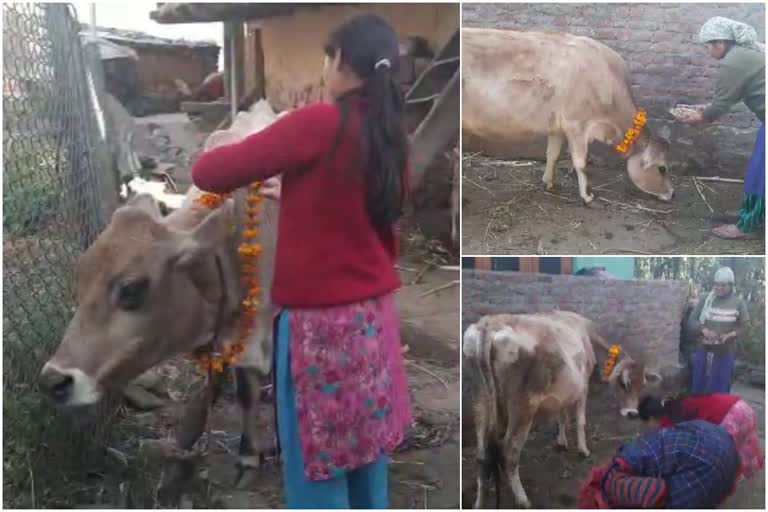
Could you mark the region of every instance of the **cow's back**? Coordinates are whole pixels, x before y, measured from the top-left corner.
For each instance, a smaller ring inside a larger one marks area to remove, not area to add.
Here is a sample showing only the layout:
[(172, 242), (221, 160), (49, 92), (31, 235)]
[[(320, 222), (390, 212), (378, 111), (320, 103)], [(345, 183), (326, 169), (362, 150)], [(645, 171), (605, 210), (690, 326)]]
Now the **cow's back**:
[(585, 323), (581, 321), (574, 323), (574, 318), (557, 313), (549, 314), (494, 315), (482, 318), (477, 325), (488, 343), (492, 344), (492, 370), (499, 387), (497, 393), (502, 396), (523, 400), (544, 409), (540, 412), (554, 412), (559, 406), (573, 402), (585, 393), (589, 375), (594, 367), (594, 357)]
[(587, 37), (556, 33), (507, 31), (491, 29), (476, 29), (464, 28), (462, 32), (463, 55), (462, 94), (462, 127), (465, 134), (487, 139), (504, 139), (522, 141), (560, 130), (563, 121), (587, 121), (609, 116), (620, 105), (632, 100), (626, 82), (626, 67), (622, 58), (608, 47)]

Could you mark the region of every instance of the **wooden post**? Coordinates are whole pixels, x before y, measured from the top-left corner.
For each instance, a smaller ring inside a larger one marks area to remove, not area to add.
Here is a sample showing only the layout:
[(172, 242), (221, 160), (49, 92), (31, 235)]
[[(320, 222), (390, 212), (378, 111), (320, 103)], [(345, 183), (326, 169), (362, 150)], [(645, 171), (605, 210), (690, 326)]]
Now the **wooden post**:
[(561, 257), (561, 274), (568, 275), (572, 274), (573, 270), (573, 257)]
[(519, 257), (519, 267), (521, 272), (532, 272), (534, 273), (539, 271), (539, 261), (537, 257)]
[(492, 261), (490, 257), (475, 257), (475, 270), (492, 270)]

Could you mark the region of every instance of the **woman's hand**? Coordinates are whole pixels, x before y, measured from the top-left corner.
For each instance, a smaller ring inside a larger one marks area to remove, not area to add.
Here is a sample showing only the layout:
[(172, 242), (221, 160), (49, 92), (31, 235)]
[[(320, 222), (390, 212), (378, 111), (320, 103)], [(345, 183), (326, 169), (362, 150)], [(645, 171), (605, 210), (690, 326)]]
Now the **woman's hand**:
[(716, 332), (706, 327), (702, 329), (702, 333), (703, 337), (707, 340), (712, 341), (720, 339), (720, 335)]
[(705, 120), (702, 112), (697, 111), (696, 112), (692, 112), (688, 113), (682, 120), (685, 124), (693, 125), (694, 124), (700, 124), (706, 121)]
[(278, 175), (268, 179), (262, 184), (262, 186), (260, 189), (260, 194), (265, 197), (269, 199), (276, 200), (280, 200), (281, 190), (281, 179)]
[(732, 331), (721, 336), (720, 340), (724, 343), (728, 343), (729, 341), (733, 340), (737, 337), (737, 333), (734, 331)]

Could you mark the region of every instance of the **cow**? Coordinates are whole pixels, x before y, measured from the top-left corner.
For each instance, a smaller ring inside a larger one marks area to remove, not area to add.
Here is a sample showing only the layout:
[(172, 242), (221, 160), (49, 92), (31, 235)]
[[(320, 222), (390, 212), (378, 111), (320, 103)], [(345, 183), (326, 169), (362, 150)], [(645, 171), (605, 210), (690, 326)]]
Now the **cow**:
[[(237, 191), (219, 207), (213, 209), (195, 202), (202, 193), (192, 185), (179, 208), (163, 217), (156, 199), (148, 194), (137, 194), (115, 211), (108, 226), (79, 258), (77, 270), (77, 306), (57, 349), (41, 370), (40, 383), (43, 390), (63, 409), (98, 403), (108, 390), (119, 390), (144, 372), (174, 356), (234, 337), (241, 305), (246, 295), (246, 286), (241, 280), (238, 250), (246, 206), (246, 189)], [(271, 370), (273, 315), (269, 292), (272, 282), (278, 205), (273, 201), (265, 201), (260, 219), (260, 243), (263, 249), (257, 270), (263, 293), (262, 303), (245, 350), (235, 362), (236, 395), (243, 417), (239, 458), (240, 474), (258, 465), (263, 454), (254, 443), (259, 433), (253, 417), (261, 381)], [(268, 104), (262, 100), (249, 112), (240, 114), (229, 133), (214, 132), (206, 143), (206, 149), (237, 140), (266, 126), (276, 118)], [(179, 449), (187, 451), (202, 434), (211, 402), (206, 395), (191, 401), (176, 440)]]
[[(618, 53), (590, 38), (568, 34), (464, 28), (462, 32), (462, 129), (464, 134), (483, 140), (526, 142), (547, 135), (546, 165), (543, 181), (548, 191), (557, 187), (556, 166), (563, 144), (566, 140), (577, 176), (580, 196), (586, 206), (594, 200), (587, 167), (589, 142), (595, 140), (612, 145), (622, 143), (626, 131), (632, 127), (638, 109), (628, 85), (626, 64)], [(639, 189), (664, 201), (672, 201), (674, 188), (667, 170), (668, 142), (653, 137), (646, 126), (636, 141), (624, 155), (630, 179)]]
[[(587, 397), (590, 377), (596, 364), (595, 349), (607, 355), (609, 347), (592, 321), (574, 312), (554, 311), (546, 314), (502, 314), (485, 316), (467, 327), (464, 334), (463, 353), (468, 364), (473, 364), (479, 374), (479, 390), (475, 405), (478, 459), (477, 495), (474, 508), (485, 508), (489, 481), (495, 478), (498, 508), (499, 504), (501, 471), (505, 471), (517, 503), (526, 509), (531, 506), (520, 479), (518, 461), (534, 419), (538, 416), (557, 416), (558, 428), (557, 445), (567, 450), (566, 430), (570, 416), (576, 415), (578, 451), (586, 457), (590, 455), (585, 434)], [(616, 362), (607, 383), (616, 392), (621, 416), (636, 417), (641, 391), (648, 382), (660, 382), (661, 376), (625, 354)]]

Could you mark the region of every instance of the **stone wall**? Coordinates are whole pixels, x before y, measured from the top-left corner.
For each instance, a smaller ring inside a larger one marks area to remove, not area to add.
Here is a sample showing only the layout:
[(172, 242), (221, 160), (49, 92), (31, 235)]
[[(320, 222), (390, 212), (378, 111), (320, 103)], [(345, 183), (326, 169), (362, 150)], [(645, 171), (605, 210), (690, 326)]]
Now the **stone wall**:
[[(519, 30), (563, 31), (591, 37), (616, 50), (628, 64), (632, 89), (639, 107), (646, 109), (649, 115), (649, 126), (654, 132), (670, 139), (674, 148), (671, 156), (674, 174), (743, 176), (754, 141), (758, 123), (755, 117), (742, 105), (710, 127), (688, 127), (673, 120), (667, 109), (677, 103), (699, 104), (711, 101), (718, 63), (709, 57), (697, 39), (700, 26), (711, 16), (724, 16), (751, 24), (757, 30), (760, 41), (765, 41), (765, 5), (761, 3), (712, 4), (479, 4), (463, 3), (463, 26)], [(543, 140), (532, 149), (536, 154), (519, 154), (520, 149), (493, 143), (481, 148), (503, 157), (545, 157), (545, 144)], [(601, 148), (595, 152), (599, 162), (605, 159), (609, 150)], [(477, 141), (464, 141), (469, 149), (471, 143), (479, 145)]]
[[(617, 280), (578, 276), (514, 272), (482, 271), (464, 270), (462, 274), (462, 332), (483, 315), (503, 313), (526, 313), (545, 312), (557, 309), (576, 312), (596, 322), (602, 335), (610, 343), (620, 344), (633, 357), (645, 359), (653, 368), (660, 370), (665, 377), (673, 376), (678, 357), (678, 351), (682, 320), (688, 294), (687, 284), (679, 281), (649, 280)], [(464, 359), (462, 370), (463, 412), (466, 424), (472, 418), (473, 386), (476, 376), (475, 366)]]

